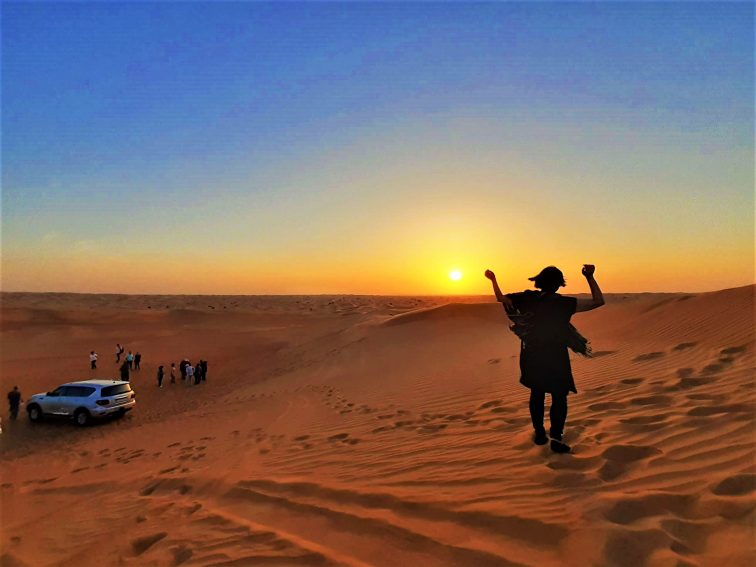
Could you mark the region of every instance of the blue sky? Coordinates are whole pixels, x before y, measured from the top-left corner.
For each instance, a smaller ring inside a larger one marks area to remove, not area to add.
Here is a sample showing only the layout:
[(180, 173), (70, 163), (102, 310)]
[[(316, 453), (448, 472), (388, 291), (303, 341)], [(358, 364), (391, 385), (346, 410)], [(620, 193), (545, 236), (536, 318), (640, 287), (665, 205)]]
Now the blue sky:
[[(467, 262), (472, 270), (481, 267), (464, 252), (501, 237), (521, 262), (566, 257), (548, 246), (564, 245), (612, 263), (616, 284), (630, 290), (637, 284), (622, 277), (629, 263), (641, 273), (668, 262), (690, 263), (699, 247), (731, 248), (722, 278), (690, 284), (692, 268), (671, 270), (658, 288), (705, 288), (753, 282), (753, 5), (712, 3), (480, 4), (4, 3), (2, 16), (3, 284), (4, 289), (53, 288), (62, 284), (44, 273), (104, 256), (103, 267), (66, 279), (72, 291), (300, 292), (449, 292), (432, 278), (399, 276), (427, 256), (436, 269)], [(177, 257), (210, 265), (225, 276), (186, 287), (184, 277), (165, 278), (165, 269)], [(147, 259), (139, 279), (112, 279), (114, 249), (125, 268), (138, 258)], [(408, 256), (396, 253), (426, 230), (438, 235)], [(293, 264), (306, 266), (301, 281), (267, 277)], [(514, 216), (512, 234), (499, 234), (494, 209), (503, 223)], [(339, 279), (337, 271), (366, 273), (365, 282)], [(467, 277), (459, 292), (480, 291)], [(652, 250), (656, 264), (643, 265), (644, 251)], [(659, 242), (666, 243), (670, 254), (659, 257)], [(655, 285), (652, 278), (636, 283), (647, 290)], [(587, 233), (581, 215), (594, 219)]]

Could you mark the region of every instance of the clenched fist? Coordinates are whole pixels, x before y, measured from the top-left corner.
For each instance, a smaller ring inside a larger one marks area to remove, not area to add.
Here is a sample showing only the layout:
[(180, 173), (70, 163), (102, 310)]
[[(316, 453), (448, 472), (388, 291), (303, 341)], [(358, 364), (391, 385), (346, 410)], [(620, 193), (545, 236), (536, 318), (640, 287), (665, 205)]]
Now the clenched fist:
[(587, 278), (592, 277), (595, 271), (595, 265), (585, 264), (584, 263), (582, 270), (582, 274)]
[(486, 270), (484, 274), (486, 278), (493, 281), (496, 277), (494, 273), (490, 270)]

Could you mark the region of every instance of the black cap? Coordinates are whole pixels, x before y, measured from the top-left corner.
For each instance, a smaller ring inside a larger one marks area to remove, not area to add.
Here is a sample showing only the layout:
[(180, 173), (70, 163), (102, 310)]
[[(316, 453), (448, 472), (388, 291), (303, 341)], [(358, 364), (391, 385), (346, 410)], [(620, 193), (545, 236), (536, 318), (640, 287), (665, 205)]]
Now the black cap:
[(528, 278), (531, 281), (536, 282), (536, 287), (555, 285), (559, 287), (566, 285), (563, 274), (559, 269), (554, 266), (548, 266), (535, 276)]

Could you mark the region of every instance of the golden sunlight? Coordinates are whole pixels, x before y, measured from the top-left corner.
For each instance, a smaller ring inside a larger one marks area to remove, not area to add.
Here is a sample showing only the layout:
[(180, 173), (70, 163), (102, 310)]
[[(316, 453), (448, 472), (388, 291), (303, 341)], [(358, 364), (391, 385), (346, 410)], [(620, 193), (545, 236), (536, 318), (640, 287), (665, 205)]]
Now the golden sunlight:
[(449, 274), (450, 279), (454, 281), (460, 281), (463, 275), (461, 271), (457, 270), (452, 270)]

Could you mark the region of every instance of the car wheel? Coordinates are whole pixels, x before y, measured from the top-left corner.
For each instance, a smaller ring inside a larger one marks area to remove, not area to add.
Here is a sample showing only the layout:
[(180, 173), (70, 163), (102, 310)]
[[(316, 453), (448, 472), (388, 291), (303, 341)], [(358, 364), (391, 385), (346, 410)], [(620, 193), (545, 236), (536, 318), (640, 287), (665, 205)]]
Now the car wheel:
[(75, 423), (79, 426), (85, 426), (89, 424), (90, 419), (90, 415), (88, 411), (83, 409), (80, 409), (75, 412), (74, 417)]
[(34, 422), (38, 422), (42, 420), (43, 416), (40, 406), (34, 404), (27, 407), (27, 410), (30, 421)]

